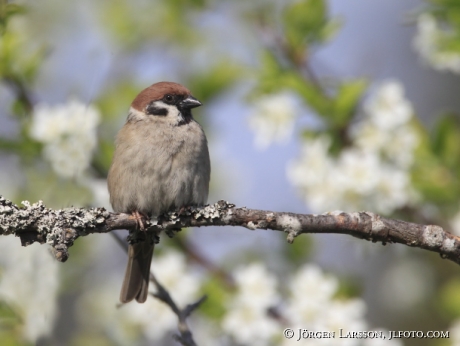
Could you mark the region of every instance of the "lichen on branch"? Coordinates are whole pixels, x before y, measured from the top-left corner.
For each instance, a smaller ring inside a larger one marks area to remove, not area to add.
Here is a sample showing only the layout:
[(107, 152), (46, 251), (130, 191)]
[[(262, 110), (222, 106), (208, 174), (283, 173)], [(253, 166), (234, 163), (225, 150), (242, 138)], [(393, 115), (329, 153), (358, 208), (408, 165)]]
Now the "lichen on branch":
[[(241, 226), (251, 230), (260, 229), (270, 229), (287, 233), (287, 239), (291, 244), (298, 235), (306, 233), (328, 233), (345, 234), (374, 242), (389, 243), (398, 243), (439, 253), (443, 257), (460, 264), (460, 238), (435, 225), (424, 225), (386, 218), (371, 212), (355, 212), (349, 213), (338, 211), (321, 214), (300, 214), (249, 209), (244, 207), (236, 208), (234, 204), (224, 201), (219, 201), (213, 204), (200, 207), (190, 207), (177, 211), (168, 212), (148, 222), (148, 232), (152, 232), (156, 235), (163, 231), (172, 237), (177, 230), (188, 227), (223, 226)], [(78, 237), (96, 233), (104, 233), (119, 229), (125, 229), (133, 232), (137, 231), (135, 218), (128, 214), (108, 212), (105, 208), (77, 208), (73, 207), (55, 210), (46, 208), (42, 201), (32, 204), (25, 200), (21, 208), (0, 196), (0, 235), (14, 234), (20, 238), (23, 247), (36, 242), (49, 244), (53, 247), (57, 260), (64, 262), (69, 258), (68, 249)]]

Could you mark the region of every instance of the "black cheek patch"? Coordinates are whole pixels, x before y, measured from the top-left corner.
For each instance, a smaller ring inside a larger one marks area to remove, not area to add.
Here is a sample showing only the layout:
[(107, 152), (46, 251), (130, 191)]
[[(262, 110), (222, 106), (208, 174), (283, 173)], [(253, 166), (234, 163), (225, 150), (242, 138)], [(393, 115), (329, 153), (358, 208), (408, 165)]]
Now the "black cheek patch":
[(157, 116), (166, 116), (168, 112), (169, 111), (165, 108), (158, 107), (154, 105), (151, 105), (147, 107), (147, 114)]

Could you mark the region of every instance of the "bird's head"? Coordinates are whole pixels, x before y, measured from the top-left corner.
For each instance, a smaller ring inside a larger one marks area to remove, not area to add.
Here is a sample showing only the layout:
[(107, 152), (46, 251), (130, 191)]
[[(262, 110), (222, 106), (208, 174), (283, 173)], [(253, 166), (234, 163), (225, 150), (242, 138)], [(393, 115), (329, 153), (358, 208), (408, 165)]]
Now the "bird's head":
[(131, 104), (130, 113), (128, 117), (128, 121), (135, 121), (150, 120), (150, 121), (167, 123), (174, 126), (178, 126), (189, 123), (192, 119), (191, 109), (197, 107), (201, 106), (201, 102), (192, 96), (189, 90), (180, 84), (171, 82), (160, 82), (154, 84), (140, 92)]

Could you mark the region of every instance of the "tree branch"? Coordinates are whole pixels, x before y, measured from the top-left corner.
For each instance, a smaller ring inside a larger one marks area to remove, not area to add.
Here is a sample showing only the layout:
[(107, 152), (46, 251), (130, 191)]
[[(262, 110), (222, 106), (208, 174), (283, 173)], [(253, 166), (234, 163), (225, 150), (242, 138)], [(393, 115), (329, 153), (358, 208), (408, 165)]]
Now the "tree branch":
[[(162, 231), (172, 237), (177, 229), (189, 227), (220, 226), (241, 226), (251, 230), (260, 229), (268, 229), (286, 232), (288, 242), (292, 243), (297, 236), (304, 233), (328, 233), (347, 234), (361, 239), (384, 243), (398, 243), (435, 252), (460, 265), (460, 238), (435, 225), (425, 225), (385, 218), (371, 212), (359, 212), (347, 213), (339, 211), (317, 215), (267, 211), (242, 208), (237, 208), (232, 204), (225, 201), (220, 201), (214, 204), (201, 207), (190, 207), (181, 212), (169, 212), (150, 222), (148, 230), (157, 234)], [(46, 208), (41, 201), (33, 204), (22, 202), (23, 208), (18, 207), (11, 202), (0, 196), (0, 235), (14, 234), (21, 238), (22, 245), (27, 246), (34, 242), (47, 243), (53, 246), (56, 258), (64, 262), (69, 256), (68, 249), (78, 237), (94, 233), (104, 233), (119, 229), (134, 231), (130, 241), (135, 242), (136, 221), (131, 215), (111, 213), (103, 208), (70, 208), (55, 210)]]

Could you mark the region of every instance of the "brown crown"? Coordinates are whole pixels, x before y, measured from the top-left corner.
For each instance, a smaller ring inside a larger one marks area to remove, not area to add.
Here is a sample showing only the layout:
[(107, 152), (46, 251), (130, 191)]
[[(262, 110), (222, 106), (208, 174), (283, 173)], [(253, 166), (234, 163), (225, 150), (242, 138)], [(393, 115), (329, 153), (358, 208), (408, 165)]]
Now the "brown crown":
[(188, 96), (191, 94), (189, 90), (180, 84), (172, 82), (158, 82), (148, 87), (139, 93), (133, 101), (131, 105), (135, 110), (143, 111), (149, 102), (162, 99), (166, 94), (172, 94)]

